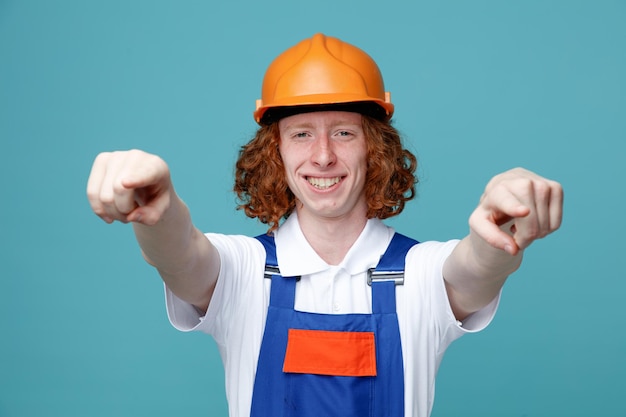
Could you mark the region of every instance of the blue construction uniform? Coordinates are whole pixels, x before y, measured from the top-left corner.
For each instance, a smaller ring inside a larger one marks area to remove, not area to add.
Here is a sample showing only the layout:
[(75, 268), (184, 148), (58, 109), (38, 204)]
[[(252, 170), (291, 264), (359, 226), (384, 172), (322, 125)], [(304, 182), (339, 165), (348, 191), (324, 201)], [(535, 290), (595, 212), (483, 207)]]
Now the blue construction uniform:
[(259, 356), (252, 401), (251, 417), (276, 417), (280, 416), (317, 417), (339, 416), (344, 417), (404, 417), (404, 381), (402, 351), (396, 308), (395, 285), (402, 283), (405, 259), (408, 250), (419, 242), (396, 233), (376, 268), (368, 273), (372, 294), (372, 314), (322, 314), (302, 312), (294, 309), (295, 290), (298, 277), (282, 277), (277, 264), (274, 238), (266, 235), (257, 236), (266, 249), (266, 276), (272, 280), (266, 325)]

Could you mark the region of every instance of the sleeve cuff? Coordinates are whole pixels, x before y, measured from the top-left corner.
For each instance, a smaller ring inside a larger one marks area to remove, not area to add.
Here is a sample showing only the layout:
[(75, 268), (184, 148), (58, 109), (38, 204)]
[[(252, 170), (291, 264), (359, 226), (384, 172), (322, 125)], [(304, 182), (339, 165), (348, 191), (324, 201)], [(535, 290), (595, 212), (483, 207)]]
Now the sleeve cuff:
[(187, 332), (199, 330), (203, 330), (202, 326), (204, 321), (204, 318), (194, 306), (180, 299), (165, 285), (165, 293), (167, 314), (170, 322), (177, 330)]
[(470, 315), (461, 322), (460, 327), (467, 333), (473, 333), (482, 331), (490, 324), (496, 314), (501, 296), (501, 291), (491, 302), (480, 310)]

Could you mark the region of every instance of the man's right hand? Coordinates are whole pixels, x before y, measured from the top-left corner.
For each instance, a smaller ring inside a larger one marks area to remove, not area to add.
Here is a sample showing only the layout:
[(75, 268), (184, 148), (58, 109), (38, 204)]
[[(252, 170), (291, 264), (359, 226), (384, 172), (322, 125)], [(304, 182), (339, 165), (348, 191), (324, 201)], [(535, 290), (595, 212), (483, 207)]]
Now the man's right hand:
[(97, 156), (92, 167), (87, 186), (87, 196), (93, 211), (108, 224), (116, 220), (124, 223), (133, 222), (150, 226), (157, 224), (171, 204), (173, 190), (169, 169), (166, 163), (159, 157), (139, 150), (104, 152)]

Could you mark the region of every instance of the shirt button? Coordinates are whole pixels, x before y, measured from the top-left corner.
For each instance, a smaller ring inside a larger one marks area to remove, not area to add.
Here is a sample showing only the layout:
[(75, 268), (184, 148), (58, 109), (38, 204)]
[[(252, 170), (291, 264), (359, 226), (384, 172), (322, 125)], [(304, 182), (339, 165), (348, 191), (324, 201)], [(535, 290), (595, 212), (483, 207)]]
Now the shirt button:
[(333, 311), (337, 312), (340, 311), (341, 307), (340, 307), (339, 303), (334, 303), (333, 306)]

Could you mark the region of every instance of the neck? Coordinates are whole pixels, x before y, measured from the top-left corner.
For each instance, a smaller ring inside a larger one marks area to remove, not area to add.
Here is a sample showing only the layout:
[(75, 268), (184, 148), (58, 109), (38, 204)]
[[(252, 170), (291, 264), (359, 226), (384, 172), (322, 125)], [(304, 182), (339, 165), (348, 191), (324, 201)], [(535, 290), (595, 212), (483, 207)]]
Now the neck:
[(343, 218), (312, 218), (305, 216), (301, 217), (299, 213), (298, 218), (302, 232), (309, 243), (315, 251), (324, 261), (330, 265), (338, 265), (342, 261), (349, 250), (358, 238), (365, 227), (367, 220), (366, 216), (362, 215), (351, 219)]

